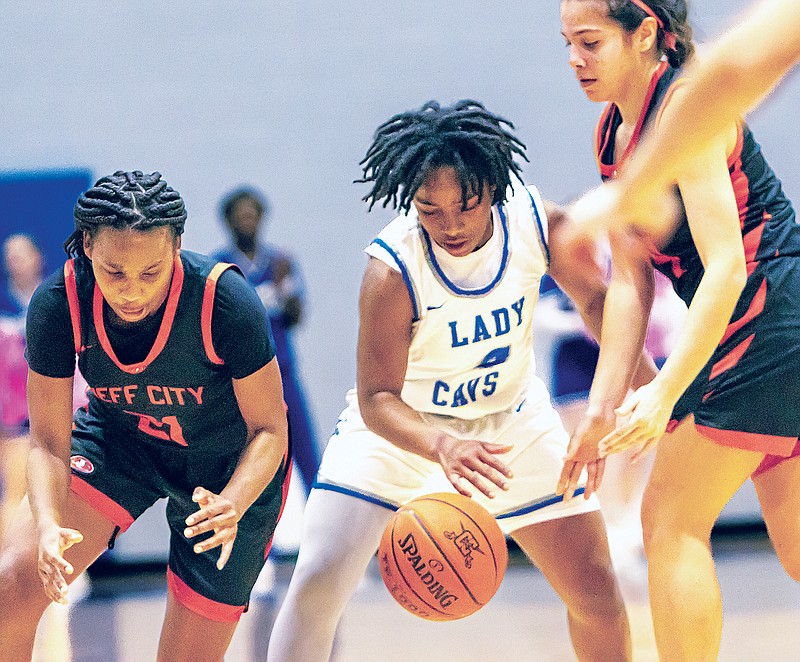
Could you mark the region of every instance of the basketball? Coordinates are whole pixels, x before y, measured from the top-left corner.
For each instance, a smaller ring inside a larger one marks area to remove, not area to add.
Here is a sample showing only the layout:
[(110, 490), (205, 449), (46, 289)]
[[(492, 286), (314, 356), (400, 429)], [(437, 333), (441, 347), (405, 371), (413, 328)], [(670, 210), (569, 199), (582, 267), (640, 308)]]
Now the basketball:
[(447, 621), (459, 619), (474, 613), (487, 603), (497, 591), (505, 573), (508, 557), (505, 537), (493, 516), (485, 509), (470, 498), (456, 493), (433, 493), (407, 502), (393, 516), (382, 537), (378, 553), (381, 576), (390, 593), (401, 606), (416, 616), (433, 621)]

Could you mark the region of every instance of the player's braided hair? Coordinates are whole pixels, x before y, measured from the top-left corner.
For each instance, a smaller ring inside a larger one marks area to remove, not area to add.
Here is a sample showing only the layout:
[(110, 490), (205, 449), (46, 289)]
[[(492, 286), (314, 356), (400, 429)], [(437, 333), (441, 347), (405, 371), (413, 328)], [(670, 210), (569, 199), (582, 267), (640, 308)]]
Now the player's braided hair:
[(429, 173), (436, 168), (448, 166), (453, 167), (460, 183), (464, 208), (470, 197), (477, 194), (480, 201), (485, 183), (494, 188), (493, 204), (503, 201), (511, 181), (511, 173), (520, 176), (522, 170), (514, 158), (516, 154), (527, 161), (524, 144), (508, 131), (515, 128), (511, 122), (486, 110), (481, 103), (471, 100), (460, 100), (451, 106), (443, 107), (436, 101), (428, 101), (420, 109), (397, 114), (377, 128), (372, 144), (360, 164), (363, 169), (363, 177), (355, 182), (373, 183), (373, 188), (363, 199), (371, 209), (376, 202), (383, 200), (383, 208), (391, 202), (394, 208), (408, 212), (414, 196)]
[(183, 200), (178, 192), (171, 188), (158, 172), (144, 174), (140, 171), (127, 172), (118, 171), (111, 175), (99, 179), (92, 188), (81, 194), (74, 208), (75, 229), (63, 246), (69, 256), (84, 255), (83, 240), (85, 231), (92, 237), (100, 227), (107, 226), (118, 229), (132, 229), (142, 231), (164, 226), (170, 227), (176, 238), (182, 234), (187, 216)]

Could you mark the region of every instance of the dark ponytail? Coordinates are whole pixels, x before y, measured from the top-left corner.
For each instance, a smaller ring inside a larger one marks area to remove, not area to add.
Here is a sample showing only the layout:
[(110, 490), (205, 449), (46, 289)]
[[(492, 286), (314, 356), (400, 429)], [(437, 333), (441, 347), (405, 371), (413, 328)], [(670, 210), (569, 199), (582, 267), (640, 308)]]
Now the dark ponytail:
[[(658, 31), (657, 49), (666, 56), (671, 67), (679, 68), (692, 58), (695, 51), (692, 29), (688, 22), (688, 11), (687, 0), (643, 0), (663, 25)], [(649, 14), (632, 0), (606, 0), (610, 18), (620, 24), (626, 32), (634, 32)]]
[(170, 227), (176, 238), (183, 233), (187, 215), (183, 201), (179, 193), (170, 187), (157, 171), (146, 175), (139, 171), (128, 172), (118, 171), (111, 175), (99, 179), (94, 186), (79, 197), (74, 209), (75, 230), (63, 245), (68, 256), (83, 255), (84, 234), (94, 235), (100, 227), (106, 226), (118, 229), (132, 229), (143, 231), (162, 226)]

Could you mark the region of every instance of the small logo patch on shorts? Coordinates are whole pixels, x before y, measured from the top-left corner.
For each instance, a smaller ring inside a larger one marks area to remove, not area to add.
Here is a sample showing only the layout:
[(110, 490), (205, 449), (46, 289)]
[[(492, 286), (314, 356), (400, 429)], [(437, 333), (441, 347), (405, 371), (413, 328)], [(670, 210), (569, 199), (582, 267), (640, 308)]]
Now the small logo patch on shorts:
[(88, 474), (92, 473), (94, 470), (94, 464), (87, 458), (80, 455), (73, 455), (70, 459), (70, 465), (72, 469), (81, 473)]

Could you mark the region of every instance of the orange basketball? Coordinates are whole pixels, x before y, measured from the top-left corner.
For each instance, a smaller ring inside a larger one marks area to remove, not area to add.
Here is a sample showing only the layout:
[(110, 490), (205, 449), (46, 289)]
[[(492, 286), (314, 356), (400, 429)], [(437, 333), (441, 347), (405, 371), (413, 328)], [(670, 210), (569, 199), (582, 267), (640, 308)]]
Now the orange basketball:
[(382, 537), (378, 553), (381, 576), (390, 593), (401, 606), (417, 616), (434, 621), (456, 620), (474, 613), (489, 601), (498, 589), (507, 566), (508, 555), (505, 537), (493, 516), (485, 509), (470, 498), (454, 493), (434, 493), (413, 500), (402, 506), (393, 516)]

